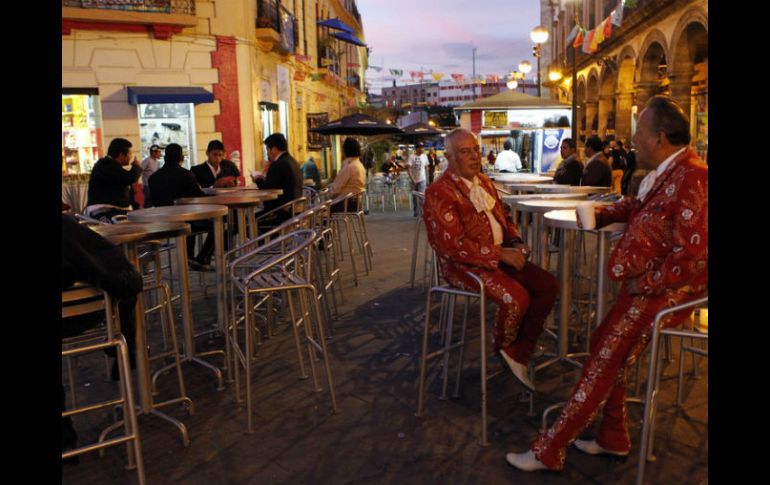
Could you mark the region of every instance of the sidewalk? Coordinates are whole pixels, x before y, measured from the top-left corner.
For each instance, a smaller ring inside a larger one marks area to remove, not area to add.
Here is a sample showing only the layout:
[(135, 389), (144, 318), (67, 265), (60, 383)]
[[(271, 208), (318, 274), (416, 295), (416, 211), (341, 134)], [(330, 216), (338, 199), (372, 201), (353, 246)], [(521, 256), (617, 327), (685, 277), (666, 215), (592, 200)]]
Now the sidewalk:
[[(233, 403), (233, 385), (216, 392), (214, 375), (197, 365), (184, 366), (187, 391), (196, 408), (192, 417), (178, 407), (164, 410), (187, 424), (192, 443), (186, 450), (175, 428), (153, 416), (139, 418), (147, 483), (214, 484), (342, 484), (349, 483), (427, 484), (438, 483), (603, 484), (634, 483), (637, 469), (640, 409), (632, 404), (629, 408), (633, 453), (626, 459), (587, 456), (571, 448), (563, 473), (544, 472), (528, 474), (511, 468), (503, 458), (508, 451), (524, 451), (538, 432), (543, 408), (566, 399), (579, 374), (569, 366), (555, 365), (538, 374), (534, 417), (527, 416), (529, 404), (520, 400), (522, 388), (507, 371), (489, 382), (489, 447), (480, 448), (480, 394), (478, 358), (478, 330), (471, 322), (460, 398), (440, 401), (439, 358), (429, 367), (425, 417), (415, 418), (425, 295), (419, 285), (408, 287), (414, 218), (406, 211), (395, 213), (376, 210), (367, 215), (367, 226), (374, 254), (374, 271), (367, 276), (359, 264), (359, 287), (353, 287), (348, 259), (343, 263), (345, 305), (340, 307), (340, 318), (333, 323), (335, 336), (329, 343), (340, 414), (332, 415), (327, 389), (315, 394), (311, 380), (300, 381), (291, 331), (283, 324), (261, 346), (253, 378), (255, 433), (247, 436), (245, 411)], [(662, 382), (655, 446), (658, 460), (647, 467), (648, 483), (706, 483), (708, 471), (707, 410), (707, 360), (700, 359), (700, 379), (685, 378), (685, 410), (673, 408), (677, 359), (667, 365)], [(136, 473), (124, 470), (125, 446), (108, 449), (103, 459), (94, 453), (81, 456), (79, 466), (62, 466), (62, 483), (104, 484), (136, 483)], [(191, 273), (196, 327), (201, 328), (217, 313), (212, 287), (204, 300), (195, 273)], [(88, 440), (111, 421), (74, 422), (82, 440)], [(103, 366), (84, 363), (77, 371), (92, 381), (103, 380)], [(160, 378), (161, 395), (172, 395), (175, 381), (169, 375)], [(491, 358), (490, 373), (501, 367), (496, 358)], [(201, 338), (199, 347), (206, 348), (206, 338)], [(584, 435), (593, 437), (593, 426)]]

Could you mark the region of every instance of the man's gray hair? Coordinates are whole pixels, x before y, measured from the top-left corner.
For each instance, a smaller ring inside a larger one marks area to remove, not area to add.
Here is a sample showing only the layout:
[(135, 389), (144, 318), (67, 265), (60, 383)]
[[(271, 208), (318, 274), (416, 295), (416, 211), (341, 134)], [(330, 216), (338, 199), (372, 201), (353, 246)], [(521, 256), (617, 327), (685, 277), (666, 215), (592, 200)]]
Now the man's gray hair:
[(445, 141), (445, 153), (452, 151), (453, 140), (462, 134), (466, 133), (476, 138), (475, 134), (468, 130), (463, 128), (456, 128), (446, 136)]

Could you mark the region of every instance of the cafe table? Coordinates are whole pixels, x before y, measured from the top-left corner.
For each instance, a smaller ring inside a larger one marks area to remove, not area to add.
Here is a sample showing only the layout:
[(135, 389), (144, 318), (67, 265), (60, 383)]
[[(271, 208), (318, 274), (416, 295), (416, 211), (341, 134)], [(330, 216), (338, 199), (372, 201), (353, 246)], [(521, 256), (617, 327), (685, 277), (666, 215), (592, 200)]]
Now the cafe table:
[(575, 186), (563, 184), (538, 184), (533, 187), (533, 191), (537, 193), (571, 193), (576, 194), (580, 193), (587, 194), (603, 194), (611, 192), (611, 187), (585, 186)]
[[(189, 398), (185, 396), (158, 403), (153, 402), (150, 369), (145, 330), (145, 308), (141, 292), (135, 307), (135, 331), (137, 386), (139, 391), (138, 410), (140, 415), (153, 414), (173, 424), (180, 430), (184, 447), (188, 446), (190, 442), (188, 433), (185, 425), (176, 419), (158, 410), (157, 408), (182, 402), (191, 412), (193, 404)], [(178, 244), (185, 241), (185, 237), (191, 233), (190, 225), (182, 222), (160, 222), (138, 223), (129, 222), (117, 224), (93, 225), (88, 227), (112, 243), (124, 247), (127, 257), (134, 267), (141, 272), (137, 249), (138, 243), (159, 239), (176, 238)], [(103, 437), (121, 423), (116, 423), (103, 432)]]
[[(189, 222), (205, 220), (213, 220), (214, 224), (218, 321), (225, 336), (225, 351), (215, 351), (197, 354), (195, 349), (193, 324), (189, 286), (189, 275), (185, 237), (177, 237), (177, 258), (179, 270), (180, 289), (182, 305), (182, 315), (184, 335), (185, 362), (195, 362), (213, 371), (217, 379), (217, 390), (224, 390), (221, 369), (200, 358), (207, 355), (224, 354), (226, 363), (229, 363), (229, 333), (227, 329), (227, 318), (225, 305), (224, 284), (225, 273), (224, 268), (224, 219), (228, 211), (227, 206), (211, 204), (199, 204), (197, 205), (165, 206), (131, 211), (127, 214), (129, 221), (142, 222), (156, 221), (179, 222)], [(231, 375), (231, 366), (226, 364), (229, 379)]]
[(536, 369), (541, 369), (556, 362), (564, 361), (581, 368), (582, 364), (573, 358), (584, 356), (588, 353), (568, 353), (568, 335), (571, 300), (571, 287), (572, 283), (571, 266), (571, 259), (574, 252), (574, 238), (576, 231), (582, 231), (594, 233), (598, 239), (597, 249), (598, 253), (597, 264), (596, 292), (597, 296), (595, 326), (599, 324), (603, 318), (606, 310), (606, 268), (607, 250), (609, 246), (609, 239), (612, 234), (624, 231), (626, 225), (622, 223), (614, 223), (596, 230), (587, 230), (578, 227), (575, 209), (563, 209), (546, 212), (543, 217), (546, 224), (552, 227), (562, 229), (563, 233), (559, 243), (558, 271), (560, 280), (558, 353), (555, 358), (538, 365)]
[[(511, 218), (514, 222), (519, 220), (517, 206), (516, 202), (524, 200), (562, 200), (566, 199), (571, 200), (585, 200), (589, 194), (582, 194), (578, 193), (574, 194), (568, 193), (545, 193), (541, 194), (529, 193), (526, 194), (502, 195), (501, 198), (502, 202), (508, 205), (511, 210)], [(529, 217), (521, 219), (521, 230), (522, 236), (525, 234), (529, 226)]]

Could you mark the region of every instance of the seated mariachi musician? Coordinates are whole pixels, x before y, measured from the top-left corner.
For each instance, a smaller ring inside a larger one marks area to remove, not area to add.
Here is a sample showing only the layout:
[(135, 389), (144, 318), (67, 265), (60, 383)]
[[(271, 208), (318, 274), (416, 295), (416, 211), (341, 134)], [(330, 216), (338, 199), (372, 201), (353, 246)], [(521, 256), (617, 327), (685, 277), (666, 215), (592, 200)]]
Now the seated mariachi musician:
[[(590, 354), (571, 397), (550, 429), (540, 435), (526, 453), (509, 453), (506, 458), (511, 465), (526, 471), (563, 469), (567, 447), (572, 441), (579, 450), (589, 454), (628, 455), (631, 445), (626, 421), (625, 394), (627, 374), (646, 347), (652, 335), (656, 314), (662, 310), (700, 298), (706, 293), (708, 279), (708, 168), (690, 148), (689, 120), (679, 105), (667, 96), (655, 96), (648, 102), (639, 119), (633, 140), (639, 167), (652, 170), (641, 184), (639, 197), (629, 196), (611, 206), (594, 209), (598, 228), (616, 222), (627, 222), (626, 230), (611, 253), (607, 269), (610, 279), (623, 282), (617, 301), (591, 336)], [(595, 440), (575, 440), (600, 411), (603, 418)], [(666, 327), (679, 325), (690, 310), (669, 315), (661, 322)]]
[(527, 368), (537, 340), (542, 332), (545, 318), (552, 310), (558, 289), (558, 282), (550, 273), (527, 261), (529, 249), (520, 237), (516, 226), (505, 212), (502, 203), (492, 182), (481, 170), (481, 157), (478, 142), (472, 133), (463, 129), (456, 129), (446, 137), (446, 156), (449, 168), (426, 191), (423, 215), (430, 244), (436, 252), (444, 277), (449, 284), (466, 290), (479, 291), (478, 284), (465, 273), (469, 271), (480, 277), (484, 284), (486, 295), (498, 304), (493, 346), (501, 355), (515, 376), (530, 390), (535, 390), (527, 375)]

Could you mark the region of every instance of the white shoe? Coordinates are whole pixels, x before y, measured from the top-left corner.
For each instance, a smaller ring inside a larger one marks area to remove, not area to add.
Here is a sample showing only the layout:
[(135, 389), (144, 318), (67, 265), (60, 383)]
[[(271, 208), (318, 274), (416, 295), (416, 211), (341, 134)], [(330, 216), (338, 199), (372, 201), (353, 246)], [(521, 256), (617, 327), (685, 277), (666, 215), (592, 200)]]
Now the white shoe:
[(536, 392), (534, 384), (529, 379), (527, 366), (517, 362), (510, 357), (502, 348), (499, 352), (514, 375), (527, 389), (533, 392)]
[(511, 465), (521, 470), (529, 472), (548, 469), (546, 465), (545, 465), (536, 458), (533, 452), (530, 450), (524, 453), (508, 453), (506, 456), (506, 461)]
[(596, 440), (577, 440), (572, 444), (578, 449), (583, 452), (587, 454), (593, 455), (606, 454), (617, 456), (627, 456), (629, 453), (629, 451), (621, 452), (609, 450), (602, 447), (598, 444)]

